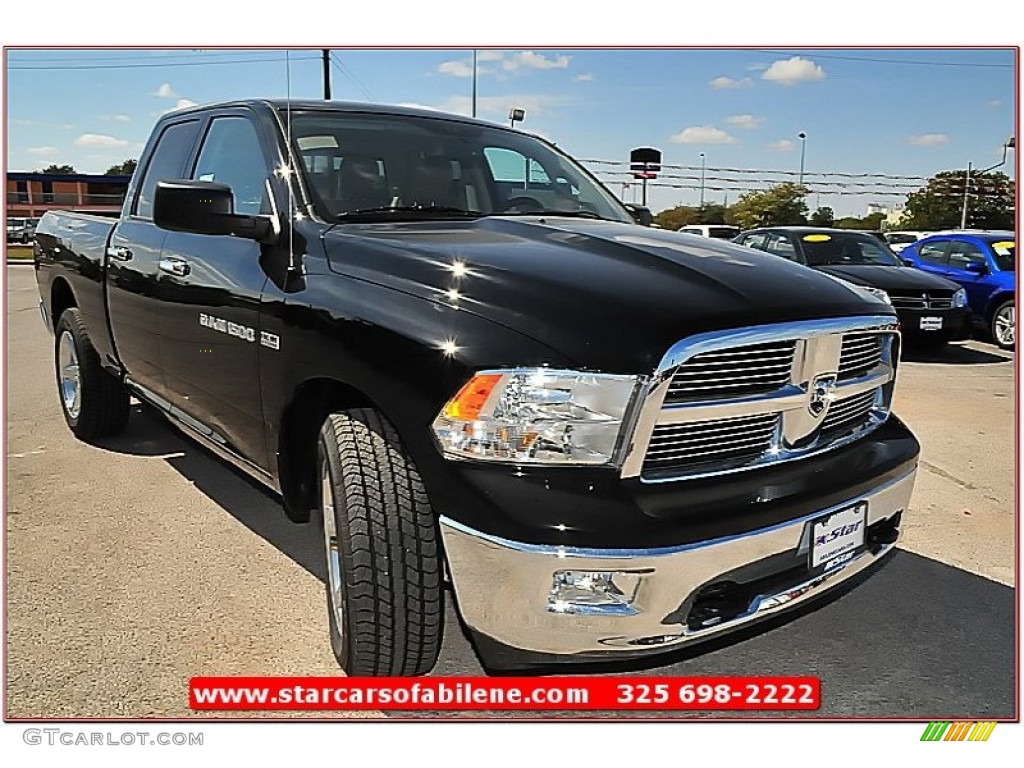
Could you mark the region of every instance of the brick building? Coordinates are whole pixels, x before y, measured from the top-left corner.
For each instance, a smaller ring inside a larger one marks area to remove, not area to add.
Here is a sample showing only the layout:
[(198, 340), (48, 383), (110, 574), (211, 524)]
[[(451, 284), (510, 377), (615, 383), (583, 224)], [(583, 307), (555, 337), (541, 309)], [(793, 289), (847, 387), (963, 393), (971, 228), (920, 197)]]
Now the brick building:
[(119, 213), (131, 177), (81, 174), (55, 174), (16, 172), (8, 172), (6, 178), (5, 204), (7, 217), (40, 217), (49, 209), (73, 210), (96, 213)]

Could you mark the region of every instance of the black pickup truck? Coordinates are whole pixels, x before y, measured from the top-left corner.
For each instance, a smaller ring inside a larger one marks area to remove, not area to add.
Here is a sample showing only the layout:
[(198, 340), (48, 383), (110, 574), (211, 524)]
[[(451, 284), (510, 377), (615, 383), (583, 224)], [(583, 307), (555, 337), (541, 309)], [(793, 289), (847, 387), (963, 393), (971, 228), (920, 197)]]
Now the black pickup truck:
[(200, 443), (276, 491), (289, 518), (323, 526), (331, 645), (341, 666), (352, 675), (411, 675), (430, 671), (440, 650), (445, 594), (450, 595), (488, 668), (533, 668), (544, 663), (640, 656), (703, 640), (803, 603), (878, 562), (895, 544), (914, 483), (919, 445), (890, 409), (901, 343), (892, 307), (854, 286), (778, 258), (727, 243), (646, 228), (581, 166), (546, 141), (498, 126), (428, 111), (325, 102), (244, 101), (177, 111), (158, 120), (116, 220), (71, 213), (48, 213), (39, 224), (35, 257), (43, 320), (53, 332), (56, 374), (64, 416), (73, 433), (87, 441), (116, 434), (127, 424), (130, 395), (160, 411)]

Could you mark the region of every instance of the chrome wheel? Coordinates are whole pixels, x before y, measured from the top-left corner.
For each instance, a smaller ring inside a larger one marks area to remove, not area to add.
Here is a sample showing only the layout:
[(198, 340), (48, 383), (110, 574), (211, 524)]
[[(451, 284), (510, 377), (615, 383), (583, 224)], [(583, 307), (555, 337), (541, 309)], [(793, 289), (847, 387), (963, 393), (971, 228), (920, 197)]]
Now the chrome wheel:
[(338, 636), (344, 638), (344, 615), (342, 583), (342, 575), (334, 501), (334, 495), (327, 460), (323, 459), (321, 463), (320, 481), (321, 485), (321, 507), (327, 567), (328, 588), (330, 596), (330, 608)]
[(77, 419), (81, 409), (81, 394), (79, 360), (74, 338), (70, 332), (65, 330), (60, 337), (58, 357), (61, 396), (65, 410), (72, 419)]
[(997, 342), (1000, 346), (1008, 348), (1014, 346), (1015, 340), (1015, 306), (1012, 304), (1006, 304), (997, 311), (993, 321), (993, 333)]

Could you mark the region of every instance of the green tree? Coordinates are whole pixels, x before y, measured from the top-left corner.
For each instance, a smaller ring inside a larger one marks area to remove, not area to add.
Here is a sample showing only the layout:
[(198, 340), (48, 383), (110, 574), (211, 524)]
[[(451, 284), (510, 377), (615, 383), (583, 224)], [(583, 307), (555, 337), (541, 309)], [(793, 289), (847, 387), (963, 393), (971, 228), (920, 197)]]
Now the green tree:
[(735, 223), (743, 229), (748, 229), (765, 226), (790, 225), (806, 224), (807, 220), (806, 215), (808, 211), (805, 198), (809, 191), (808, 187), (788, 182), (776, 185), (764, 191), (755, 191), (744, 193), (732, 208), (731, 217)]
[(55, 174), (76, 174), (77, 172), (75, 168), (71, 165), (66, 164), (60, 165), (56, 164), (52, 164), (38, 171), (38, 173)]
[(884, 213), (873, 213), (863, 217), (844, 217), (838, 220), (834, 224), (835, 227), (844, 229), (865, 230), (875, 231), (881, 229), (881, 224), (885, 217)]
[(810, 216), (809, 223), (814, 226), (823, 227), (832, 227), (835, 220), (833, 208), (825, 206), (826, 207), (820, 207)]
[[(907, 229), (920, 230), (948, 229), (960, 226), (967, 175), (966, 170), (942, 171), (930, 178), (924, 187), (908, 195), (906, 206), (907, 216), (901, 226)], [(1013, 229), (1015, 217), (1015, 185), (1003, 172), (990, 172), (983, 174), (972, 174), (969, 192), (966, 223), (967, 228), (994, 229)]]
[(137, 159), (128, 159), (120, 163), (112, 166), (106, 170), (105, 175), (132, 175), (137, 167)]
[(725, 206), (718, 204), (707, 204), (702, 209), (698, 209), (698, 219), (697, 223), (712, 225), (725, 224), (727, 211)]
[(654, 223), (665, 229), (674, 231), (683, 226), (699, 223), (700, 211), (698, 208), (690, 206), (677, 206), (673, 208), (664, 210), (654, 216)]

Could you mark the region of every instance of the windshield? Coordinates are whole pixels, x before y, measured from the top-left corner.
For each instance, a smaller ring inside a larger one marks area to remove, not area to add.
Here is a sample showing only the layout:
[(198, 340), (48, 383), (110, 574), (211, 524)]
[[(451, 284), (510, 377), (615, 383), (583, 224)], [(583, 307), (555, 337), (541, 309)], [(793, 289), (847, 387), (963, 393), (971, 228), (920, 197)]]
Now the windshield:
[(7, 221), (7, 227), (23, 227), (27, 221), (22, 218), (9, 218)]
[(999, 241), (990, 243), (997, 265), (1000, 271), (1015, 271), (1015, 241)]
[(361, 220), (476, 217), (494, 215), (558, 214), (633, 223), (633, 219), (620, 203), (578, 164), (548, 144), (533, 137), (497, 127), (424, 117), (312, 111), (291, 113), (292, 132), (304, 177), (319, 213), (326, 219)]
[(901, 262), (892, 250), (876, 238), (868, 234), (852, 233), (809, 233), (800, 237), (807, 264), (811, 266), (834, 265), (869, 265), (902, 266)]
[(918, 238), (914, 235), (901, 233), (889, 233), (885, 234), (886, 240), (891, 244), (910, 244), (916, 242)]

